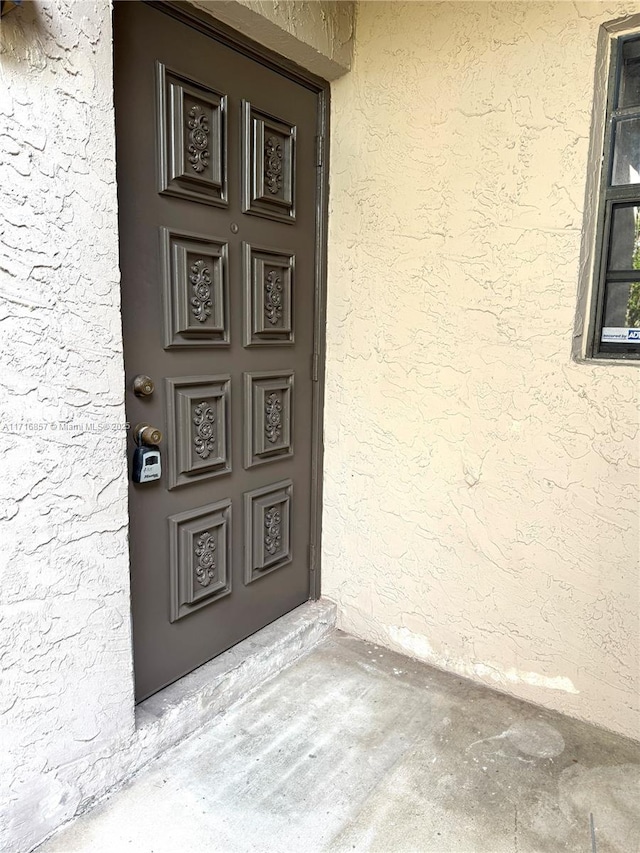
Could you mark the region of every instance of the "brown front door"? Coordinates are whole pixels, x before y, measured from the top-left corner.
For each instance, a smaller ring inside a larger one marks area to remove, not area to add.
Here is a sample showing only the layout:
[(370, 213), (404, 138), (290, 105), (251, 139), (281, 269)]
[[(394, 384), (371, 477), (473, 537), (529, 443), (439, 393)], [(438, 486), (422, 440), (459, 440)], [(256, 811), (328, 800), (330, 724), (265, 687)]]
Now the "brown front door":
[[(137, 699), (145, 698), (307, 600), (310, 594), (310, 539), (312, 444), (312, 377), (317, 189), (316, 145), (318, 93), (158, 9), (139, 2), (115, 3), (115, 83), (122, 298), (128, 421), (161, 429), (161, 479), (130, 486), (130, 539), (134, 650)], [(134, 393), (135, 377), (148, 375), (155, 386), (152, 394), (142, 381)], [(128, 451), (132, 459), (136, 447), (131, 434)]]

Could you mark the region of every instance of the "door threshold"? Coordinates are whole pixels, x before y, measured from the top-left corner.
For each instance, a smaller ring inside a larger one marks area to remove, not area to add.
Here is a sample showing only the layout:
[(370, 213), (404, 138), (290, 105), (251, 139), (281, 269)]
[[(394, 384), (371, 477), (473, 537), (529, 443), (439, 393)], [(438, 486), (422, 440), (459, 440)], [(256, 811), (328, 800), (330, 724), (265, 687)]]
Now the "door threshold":
[(271, 678), (309, 652), (336, 626), (336, 605), (325, 598), (303, 604), (207, 663), (140, 703), (135, 710), (136, 733), (144, 744), (149, 758), (156, 756), (225, 712), (229, 707), (253, 692)]

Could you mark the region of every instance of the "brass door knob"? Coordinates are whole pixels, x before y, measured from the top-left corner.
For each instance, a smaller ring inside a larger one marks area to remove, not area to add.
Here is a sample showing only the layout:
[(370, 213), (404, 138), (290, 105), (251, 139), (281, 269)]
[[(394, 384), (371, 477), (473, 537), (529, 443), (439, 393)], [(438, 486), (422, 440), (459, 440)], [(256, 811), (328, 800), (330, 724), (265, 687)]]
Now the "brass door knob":
[(158, 445), (162, 440), (162, 431), (155, 427), (147, 424), (138, 424), (134, 429), (134, 435), (137, 445)]
[(143, 375), (136, 375), (133, 381), (133, 391), (136, 396), (143, 397), (151, 396), (153, 394), (155, 386), (153, 381), (149, 376)]

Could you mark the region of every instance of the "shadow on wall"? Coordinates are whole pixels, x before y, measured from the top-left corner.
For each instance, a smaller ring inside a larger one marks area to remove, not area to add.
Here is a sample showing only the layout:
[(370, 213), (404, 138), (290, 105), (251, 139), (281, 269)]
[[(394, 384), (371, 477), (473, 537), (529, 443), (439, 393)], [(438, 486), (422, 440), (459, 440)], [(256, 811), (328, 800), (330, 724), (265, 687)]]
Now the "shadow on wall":
[(6, 0), (0, 0), (1, 13), (0, 20), (0, 72), (3, 67), (18, 67), (27, 57), (35, 65), (34, 59), (38, 56), (42, 56), (41, 64), (43, 68), (47, 58), (44, 52), (44, 44), (48, 34), (48, 29), (38, 4), (34, 2), (28, 2), (18, 6)]

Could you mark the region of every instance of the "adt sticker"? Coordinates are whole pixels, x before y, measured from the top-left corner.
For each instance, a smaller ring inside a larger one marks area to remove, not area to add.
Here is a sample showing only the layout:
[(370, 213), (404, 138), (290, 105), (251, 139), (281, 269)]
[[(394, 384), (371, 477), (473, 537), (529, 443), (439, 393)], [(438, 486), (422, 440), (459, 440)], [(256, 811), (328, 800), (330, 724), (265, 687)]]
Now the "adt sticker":
[(610, 327), (606, 327), (602, 329), (601, 342), (622, 343), (640, 343), (640, 328)]

